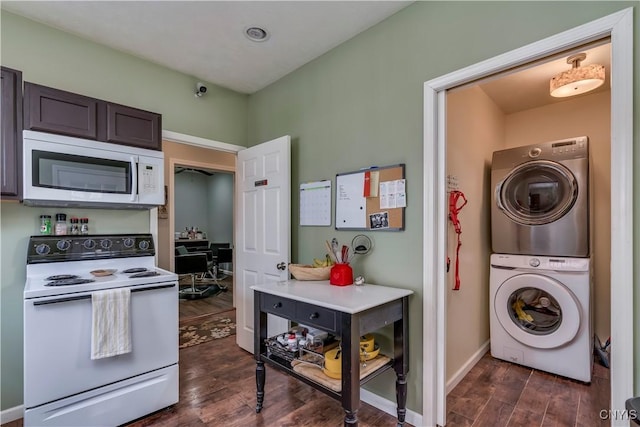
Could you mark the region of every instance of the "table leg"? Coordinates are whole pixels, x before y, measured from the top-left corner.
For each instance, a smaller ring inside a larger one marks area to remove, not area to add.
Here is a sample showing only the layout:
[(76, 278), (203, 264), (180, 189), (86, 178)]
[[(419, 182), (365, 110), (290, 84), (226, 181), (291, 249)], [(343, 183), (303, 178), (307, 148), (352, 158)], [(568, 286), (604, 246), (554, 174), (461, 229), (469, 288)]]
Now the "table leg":
[(409, 367), (408, 324), (408, 297), (402, 298), (402, 318), (394, 323), (394, 370), (396, 374), (396, 389), (397, 409), (398, 421), (397, 426), (400, 427), (404, 425), (406, 413), (407, 385), (406, 376)]
[(265, 375), (265, 371), (264, 362), (260, 361), (256, 361), (256, 378), (257, 396), (256, 413), (260, 412), (263, 406), (264, 396)]
[(407, 386), (406, 376), (402, 374), (397, 374), (396, 387), (397, 410), (397, 414), (398, 420), (397, 426), (400, 427), (404, 425), (406, 413)]
[(358, 427), (358, 422), (357, 414), (360, 404), (360, 357), (359, 334), (359, 320), (357, 316), (353, 316), (346, 313), (342, 315), (342, 334), (341, 338), (342, 358), (342, 405), (345, 412), (344, 427)]
[(349, 411), (345, 409), (344, 427), (357, 427), (358, 425), (357, 414), (357, 410), (355, 411)]

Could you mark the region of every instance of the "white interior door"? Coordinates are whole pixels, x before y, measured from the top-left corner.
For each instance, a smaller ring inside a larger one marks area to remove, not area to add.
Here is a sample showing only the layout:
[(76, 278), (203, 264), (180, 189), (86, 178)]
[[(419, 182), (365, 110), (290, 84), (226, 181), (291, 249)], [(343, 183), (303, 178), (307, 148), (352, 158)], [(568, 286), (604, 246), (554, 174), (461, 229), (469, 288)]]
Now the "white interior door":
[[(236, 228), (235, 249), (235, 285), (237, 329), (236, 333), (237, 345), (253, 354), (254, 333), (253, 322), (254, 299), (252, 285), (288, 279), (288, 265), (290, 258), (290, 202), (291, 198), (290, 177), (290, 136), (286, 136), (248, 148), (238, 152), (235, 193), (237, 206), (235, 217)], [(288, 320), (269, 315), (268, 322), (270, 336), (285, 331), (288, 327)], [(285, 268), (281, 270), (277, 268), (279, 264)]]

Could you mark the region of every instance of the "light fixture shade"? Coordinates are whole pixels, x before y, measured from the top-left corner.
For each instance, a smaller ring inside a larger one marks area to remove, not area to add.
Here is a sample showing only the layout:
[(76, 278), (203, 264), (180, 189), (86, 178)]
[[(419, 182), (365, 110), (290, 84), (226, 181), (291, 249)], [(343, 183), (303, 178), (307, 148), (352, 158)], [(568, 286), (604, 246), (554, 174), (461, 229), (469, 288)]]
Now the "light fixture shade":
[(584, 53), (568, 58), (567, 63), (573, 63), (573, 68), (557, 75), (550, 80), (550, 94), (554, 97), (566, 97), (585, 93), (595, 89), (603, 84), (605, 79), (605, 69), (603, 65), (597, 64), (593, 64), (582, 67), (579, 66), (580, 61), (587, 57)]

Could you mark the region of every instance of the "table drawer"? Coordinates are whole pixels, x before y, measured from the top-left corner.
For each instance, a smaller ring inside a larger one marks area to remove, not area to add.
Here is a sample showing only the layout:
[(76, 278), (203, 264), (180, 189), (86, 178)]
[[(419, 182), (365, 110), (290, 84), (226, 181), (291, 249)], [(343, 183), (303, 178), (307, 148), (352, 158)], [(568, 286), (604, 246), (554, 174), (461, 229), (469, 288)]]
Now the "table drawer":
[(282, 317), (291, 318), (295, 317), (295, 308), (296, 302), (288, 299), (277, 296), (267, 294), (263, 294), (261, 300), (261, 311), (273, 314)]
[(336, 312), (332, 310), (304, 303), (297, 302), (295, 308), (295, 319), (303, 324), (313, 326), (331, 332), (337, 332), (336, 323)]

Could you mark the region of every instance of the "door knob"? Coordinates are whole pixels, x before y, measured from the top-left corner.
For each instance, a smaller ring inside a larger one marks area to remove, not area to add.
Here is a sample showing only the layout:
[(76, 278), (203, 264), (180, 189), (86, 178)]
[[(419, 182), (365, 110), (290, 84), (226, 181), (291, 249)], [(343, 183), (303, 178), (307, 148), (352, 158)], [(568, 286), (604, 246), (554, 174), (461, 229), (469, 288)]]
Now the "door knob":
[(278, 270), (284, 271), (286, 268), (286, 264), (285, 262), (281, 262), (279, 263), (278, 263), (276, 267), (277, 267)]

